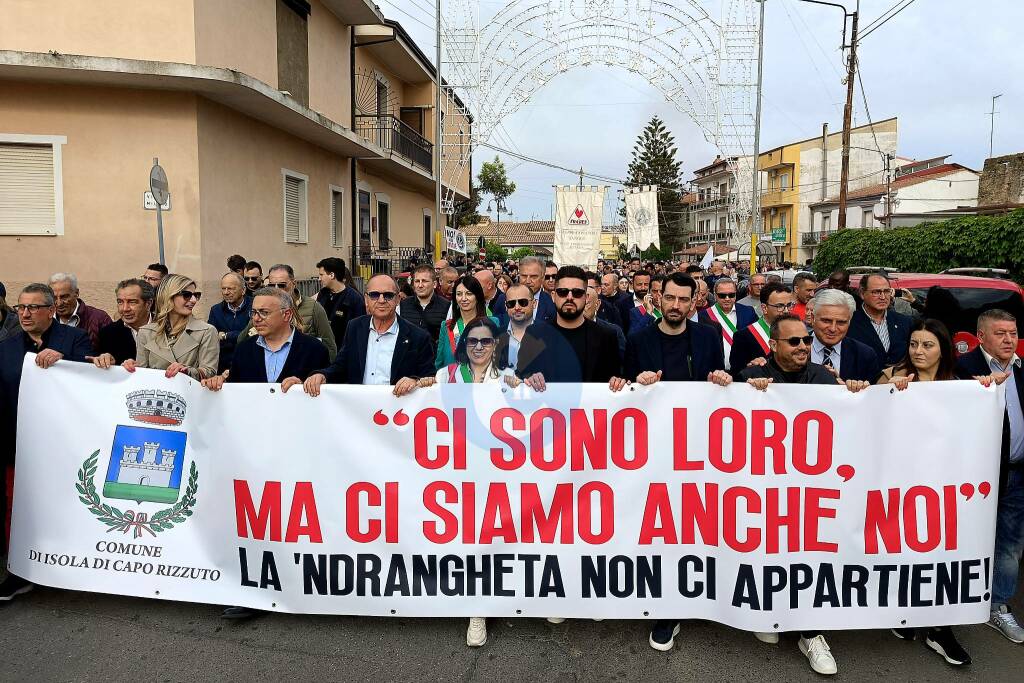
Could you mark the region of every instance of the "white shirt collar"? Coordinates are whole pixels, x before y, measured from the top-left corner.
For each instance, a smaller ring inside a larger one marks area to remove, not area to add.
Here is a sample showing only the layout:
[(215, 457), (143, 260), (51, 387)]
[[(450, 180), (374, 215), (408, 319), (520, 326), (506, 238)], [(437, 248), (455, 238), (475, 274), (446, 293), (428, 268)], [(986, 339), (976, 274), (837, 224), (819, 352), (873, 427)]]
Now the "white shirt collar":
[[(382, 336), (393, 333), (397, 335), (398, 331), (399, 323), (398, 316), (396, 315), (390, 327), (383, 333), (378, 336)], [(372, 332), (376, 333), (376, 329), (374, 325), (374, 320), (372, 316), (370, 316), (369, 327)]]
[(992, 367), (993, 362), (1002, 367), (1004, 372), (1008, 370), (1010, 366), (1021, 367), (1022, 360), (1015, 354), (1013, 356), (1005, 367), (996, 359), (985, 350), (983, 346), (979, 346), (988, 367)]

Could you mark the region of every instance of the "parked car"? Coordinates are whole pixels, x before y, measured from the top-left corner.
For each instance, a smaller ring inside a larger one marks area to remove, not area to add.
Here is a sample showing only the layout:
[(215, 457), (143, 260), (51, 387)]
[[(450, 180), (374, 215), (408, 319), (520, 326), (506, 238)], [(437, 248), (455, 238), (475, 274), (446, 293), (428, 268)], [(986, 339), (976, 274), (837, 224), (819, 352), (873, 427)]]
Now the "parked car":
[[(1021, 287), (1011, 280), (997, 278), (950, 274), (908, 273), (889, 271), (888, 276), (898, 295), (906, 288), (924, 305), (923, 315), (941, 320), (950, 330), (958, 354), (968, 353), (978, 345), (976, 334), (978, 316), (984, 311), (996, 308), (1008, 311), (1017, 318), (1019, 334), (1024, 332), (1024, 299)], [(851, 274), (851, 286), (857, 288), (861, 279), (866, 273), (862, 272)], [(1024, 358), (1024, 338), (1018, 342), (1018, 355)]]

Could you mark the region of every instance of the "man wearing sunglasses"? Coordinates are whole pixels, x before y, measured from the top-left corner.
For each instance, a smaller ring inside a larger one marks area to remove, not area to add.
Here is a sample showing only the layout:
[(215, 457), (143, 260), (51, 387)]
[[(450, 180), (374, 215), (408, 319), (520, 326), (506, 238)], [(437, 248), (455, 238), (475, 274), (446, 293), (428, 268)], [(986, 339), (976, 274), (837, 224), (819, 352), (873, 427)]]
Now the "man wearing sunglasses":
[(403, 395), (414, 389), (419, 378), (435, 376), (434, 360), (431, 344), (426, 332), (397, 315), (398, 287), (394, 278), (386, 274), (376, 274), (366, 284), (366, 307), (369, 314), (353, 319), (348, 325), (345, 344), (331, 365), (312, 374), (304, 383), (304, 389), (309, 396), (318, 397), (323, 384), (332, 383), (395, 386), (395, 395)]
[(500, 336), (495, 354), (500, 366), (511, 368), (514, 372), (517, 366), (520, 346), (526, 331), (533, 322), (533, 313), (536, 303), (529, 288), (522, 284), (514, 284), (507, 289), (502, 305), (505, 307), (508, 321), (507, 328)]
[(734, 336), (729, 358), (730, 371), (735, 377), (755, 359), (766, 358), (770, 353), (770, 327), (774, 320), (780, 316), (791, 312), (795, 304), (794, 295), (789, 287), (780, 283), (773, 282), (764, 286), (760, 292), (762, 317), (746, 327), (738, 330)]
[(519, 353), (517, 374), (536, 391), (543, 391), (547, 382), (607, 382), (620, 373), (620, 366), (617, 340), (613, 332), (584, 317), (587, 289), (586, 273), (577, 266), (564, 266), (557, 272), (557, 281), (552, 296), (556, 309), (556, 319), (550, 323), (536, 322), (528, 328), (523, 338)]
[[(785, 312), (776, 316), (770, 326), (769, 344), (771, 352), (766, 363), (748, 366), (739, 372), (739, 379), (762, 391), (766, 391), (771, 384), (809, 384), (837, 386), (843, 384), (824, 366), (811, 362), (811, 347), (814, 336), (808, 332), (803, 320)], [(798, 643), (799, 649), (807, 658), (812, 669), (819, 674), (831, 675), (837, 673), (836, 662), (824, 637), (820, 631), (802, 631)], [(764, 643), (778, 643), (778, 633), (756, 633), (756, 637)], [(869, 382), (852, 380), (845, 383), (847, 389), (852, 392), (863, 390)]]
[(243, 272), (243, 277), (247, 291), (250, 296), (254, 296), (255, 292), (263, 286), (263, 273), (261, 264), (254, 261), (250, 261), (245, 264)]
[(698, 313), (698, 321), (704, 323), (715, 322), (721, 331), (724, 357), (726, 362), (726, 370), (730, 369), (730, 355), (735, 335), (740, 330), (745, 329), (756, 322), (758, 317), (754, 310), (737, 302), (737, 284), (728, 277), (721, 276), (714, 283), (715, 304)]

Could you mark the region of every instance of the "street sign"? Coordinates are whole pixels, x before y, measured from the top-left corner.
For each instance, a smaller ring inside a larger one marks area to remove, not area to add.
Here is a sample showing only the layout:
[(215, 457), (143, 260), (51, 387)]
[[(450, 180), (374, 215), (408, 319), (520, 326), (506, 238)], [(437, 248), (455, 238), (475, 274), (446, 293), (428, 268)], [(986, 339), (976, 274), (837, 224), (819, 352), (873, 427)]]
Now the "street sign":
[[(157, 204), (151, 191), (144, 191), (144, 209), (146, 210), (155, 211), (157, 208)], [(167, 198), (163, 205), (160, 206), (161, 211), (168, 211), (171, 209), (170, 196), (168, 192)]]
[(166, 203), (169, 196), (169, 189), (167, 176), (163, 168), (158, 164), (158, 160), (154, 158), (154, 164), (150, 173), (150, 191), (158, 204), (162, 205)]
[(467, 240), (465, 232), (449, 227), (445, 227), (444, 231), (447, 248), (448, 250), (463, 254), (467, 254)]
[(771, 232), (771, 238), (772, 244), (777, 246), (786, 244), (786, 228), (782, 227), (783, 228), (773, 228)]
[(478, 253), (479, 259), (482, 260), (485, 258), (486, 254), (486, 250), (482, 248), (481, 248)]

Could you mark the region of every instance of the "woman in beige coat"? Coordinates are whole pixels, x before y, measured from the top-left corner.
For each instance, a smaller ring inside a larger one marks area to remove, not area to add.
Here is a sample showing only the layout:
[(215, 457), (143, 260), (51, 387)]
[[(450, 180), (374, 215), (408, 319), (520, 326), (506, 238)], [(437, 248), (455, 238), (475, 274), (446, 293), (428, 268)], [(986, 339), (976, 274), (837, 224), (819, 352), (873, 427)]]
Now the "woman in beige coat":
[(166, 377), (171, 378), (181, 371), (200, 381), (216, 374), (219, 356), (219, 342), (217, 330), (212, 326), (193, 317), (192, 312), (201, 296), (194, 281), (183, 275), (171, 274), (164, 279), (156, 294), (154, 321), (140, 328), (136, 340), (138, 357), (134, 360), (126, 360), (122, 365), (131, 373), (138, 367), (165, 370)]

